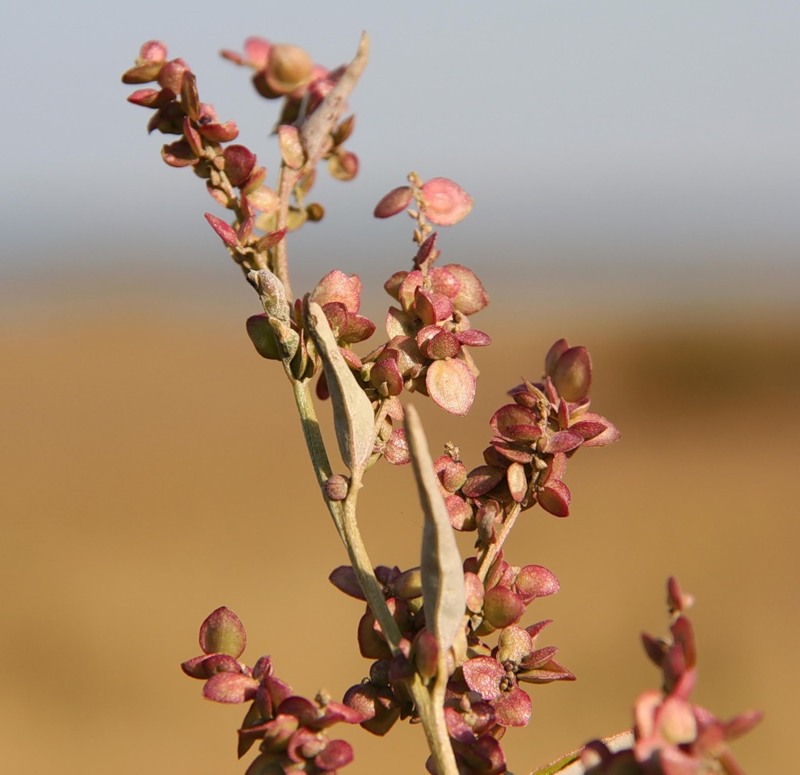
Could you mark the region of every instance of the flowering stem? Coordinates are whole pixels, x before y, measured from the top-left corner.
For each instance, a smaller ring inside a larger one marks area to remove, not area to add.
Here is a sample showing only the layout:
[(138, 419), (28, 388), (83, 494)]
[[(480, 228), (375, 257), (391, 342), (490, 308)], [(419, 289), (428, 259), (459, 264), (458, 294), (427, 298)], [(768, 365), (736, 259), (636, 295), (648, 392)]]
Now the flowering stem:
[(498, 532), (494, 541), (487, 547), (481, 560), (477, 574), (481, 581), (485, 580), (487, 574), (492, 564), (503, 546), (521, 511), (521, 504), (515, 503), (512, 509), (507, 515)]
[[(346, 499), (342, 502), (324, 499), (368, 603), (379, 624), (393, 655), (401, 655), (400, 643), (402, 635), (386, 603), (382, 588), (376, 577), (358, 526), (356, 516), (357, 497), (361, 486), (360, 476), (354, 476)], [(439, 775), (457, 775), (458, 771), (445, 722), (443, 702), (447, 678), (446, 655), (442, 655), (439, 672), (430, 692), (416, 673), (409, 686)], [(318, 483), (322, 488), (332, 472), (307, 381), (292, 380), (293, 391), (300, 418), (307, 447)]]
[[(278, 190), (279, 204), (276, 226), (276, 230), (286, 229), (288, 220), (288, 214), (291, 198), (291, 194), (300, 177), (300, 172), (291, 168), (284, 162), (281, 167)], [(282, 282), (286, 290), (287, 297), (291, 304), (292, 296), (291, 287), (288, 269), (286, 239), (285, 237), (276, 244), (274, 251), (274, 264), (271, 268), (273, 272)]]
[[(382, 588), (376, 577), (358, 526), (356, 516), (357, 495), (361, 485), (354, 477), (346, 499), (342, 503), (325, 498), (326, 504), (342, 541), (366, 598), (382, 629), (394, 654), (399, 652), (399, 644), (402, 636), (386, 604)], [(293, 389), (307, 447), (318, 482), (322, 488), (332, 472), (307, 382), (292, 380)]]

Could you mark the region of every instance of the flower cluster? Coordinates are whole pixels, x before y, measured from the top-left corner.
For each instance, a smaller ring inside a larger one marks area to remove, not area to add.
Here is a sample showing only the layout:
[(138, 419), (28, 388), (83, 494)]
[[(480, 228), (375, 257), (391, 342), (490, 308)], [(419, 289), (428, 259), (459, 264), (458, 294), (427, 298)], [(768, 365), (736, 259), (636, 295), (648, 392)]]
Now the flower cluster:
[[(427, 395), (441, 408), (458, 415), (466, 414), (473, 402), (479, 372), (467, 348), (488, 345), (491, 340), (487, 334), (471, 327), (469, 317), (488, 305), (488, 294), (473, 271), (459, 264), (432, 266), (441, 253), (437, 248), (437, 234), (433, 232), (422, 240), (414, 257), (412, 270), (395, 272), (383, 287), (401, 306), (389, 308), (386, 318), (387, 341), (362, 358), (353, 351), (352, 346), (369, 338), (375, 331), (375, 324), (359, 313), (362, 285), (359, 277), (334, 270), (325, 275), (307, 297), (321, 306), (343, 356), (380, 416), (375, 451), (394, 464), (407, 463), (409, 458), (403, 430), (395, 425), (404, 418), (399, 396), (406, 390)], [(267, 314), (251, 316), (247, 323), (248, 332), (259, 353), (266, 358), (281, 359)], [(298, 303), (293, 307), (290, 325), (302, 340), (301, 349), (308, 343), (303, 320), (303, 305)], [(307, 377), (319, 371), (319, 366), (312, 354), (304, 351), (301, 369), (291, 369), (297, 378)], [(325, 375), (321, 374), (317, 386), (317, 396), (324, 399), (329, 395)], [(448, 190), (460, 201), (466, 194), (453, 181), (446, 181)], [(425, 183), (418, 191), (425, 192)]]
[[(541, 684), (564, 680), (574, 680), (575, 676), (555, 660), (557, 647), (537, 647), (538, 637), (551, 620), (543, 620), (527, 627), (518, 624), (530, 604), (536, 599), (556, 593), (560, 587), (553, 573), (540, 565), (511, 566), (500, 552), (481, 581), (477, 558), (470, 558), (464, 563), (469, 620), (467, 656), (448, 681), (445, 715), (454, 750), (464, 772), (486, 775), (505, 772), (505, 758), (499, 743), (507, 728), (526, 726), (531, 719), (532, 705), (529, 695), (520, 687), (520, 683)], [(497, 643), (493, 647), (483, 639), (496, 631)]]
[[(286, 233), (325, 215), (320, 203), (306, 201), (321, 160), (336, 179), (351, 180), (358, 171), (358, 158), (343, 146), (354, 130), (354, 116), (341, 120), (348, 98), (367, 62), (370, 40), (363, 34), (355, 58), (346, 66), (328, 71), (297, 46), (248, 37), (242, 54), (223, 50), (222, 57), (253, 70), (253, 86), (262, 97), (283, 100), (275, 132), (282, 162), (275, 189), (266, 186), (266, 170), (247, 147), (233, 143), (239, 132), (234, 121), (220, 122), (212, 105), (200, 101), (194, 74), (182, 59), (167, 60), (167, 48), (157, 40), (145, 43), (122, 82), (143, 85), (128, 100), (154, 111), (147, 129), (179, 137), (163, 146), (162, 159), (172, 167), (189, 167), (205, 182), (212, 199), (233, 213), (230, 223), (208, 212), (205, 217), (258, 294), (265, 312), (247, 319), (247, 331), (260, 356), (281, 362), (293, 388), (309, 451), (328, 508), (354, 565), (335, 568), (329, 579), (341, 591), (368, 604), (356, 630), (360, 654), (371, 661), (368, 678), (348, 690), (341, 704), (320, 693), (313, 701), (294, 694), (264, 655), (252, 667), (240, 661), (247, 640), (243, 625), (234, 613), (223, 606), (207, 617), (200, 629), (201, 654), (181, 664), (186, 675), (204, 681), (203, 695), (212, 702), (250, 704), (238, 733), (240, 757), (258, 742), (259, 752), (246, 774), (335, 773), (354, 758), (349, 743), (328, 738), (327, 728), (341, 721), (383, 736), (399, 719), (421, 720), (432, 744), (428, 772), (501, 775), (507, 766), (500, 742), (509, 727), (525, 727), (532, 718), (532, 699), (522, 686), (575, 679), (556, 659), (557, 648), (537, 643), (549, 620), (520, 624), (531, 603), (560, 590), (556, 575), (541, 565), (511, 566), (504, 558), (504, 545), (519, 513), (538, 504), (554, 516), (568, 516), (572, 496), (564, 481), (567, 460), (580, 448), (613, 444), (621, 435), (610, 421), (590, 410), (591, 362), (588, 349), (559, 340), (547, 352), (542, 379), (517, 385), (489, 420), (492, 436), (481, 465), (469, 470), (452, 442), (433, 463), (415, 413), (400, 403), (404, 391), (422, 393), (447, 412), (464, 416), (474, 403), (478, 373), (469, 348), (490, 345), (489, 335), (472, 327), (471, 317), (489, 304), (485, 288), (473, 271), (458, 263), (440, 265), (437, 228), (457, 224), (471, 211), (473, 200), (458, 184), (443, 176), (424, 180), (414, 173), (377, 203), (374, 217), (387, 218), (405, 211), (415, 222), (413, 267), (393, 273), (383, 286), (394, 301), (385, 318), (386, 341), (362, 357), (352, 347), (371, 338), (377, 326), (360, 312), (362, 286), (359, 276), (332, 269), (303, 298), (293, 300), (287, 262)], [(671, 642), (643, 636), (646, 653), (663, 672), (663, 690), (646, 692), (636, 700), (634, 737), (624, 751), (595, 740), (581, 751), (581, 767), (599, 775), (701, 775), (742, 773), (725, 744), (755, 726), (761, 714), (748, 712), (725, 723), (689, 700), (697, 676), (693, 628), (683, 612), (692, 602), (670, 578)], [(421, 568), (372, 567), (361, 544), (356, 517), (356, 498), (363, 474), (381, 456), (394, 465), (412, 461), (426, 522)], [(308, 382), (318, 374), (317, 397), (332, 397), (337, 443), (352, 478), (332, 473), (311, 403)], [(450, 529), (477, 532), (476, 554), (463, 562)]]
[[(254, 72), (252, 82), (257, 92), (264, 98), (284, 100), (278, 124), (285, 126), (298, 124), (315, 110), (337, 82), (345, 69), (341, 67), (331, 70), (313, 62), (308, 53), (300, 47), (290, 44), (273, 43), (261, 37), (251, 37), (245, 40), (243, 54), (228, 50), (221, 51), (223, 57), (239, 65), (251, 68)], [(345, 181), (352, 180), (357, 174), (359, 165), (357, 155), (344, 149), (343, 145), (354, 129), (354, 117), (350, 116), (331, 133), (329, 145), (323, 156), (333, 177)]]
[[(248, 45), (249, 60), (225, 51), (222, 55), (241, 64), (260, 65), (256, 82), (262, 84), (262, 93), (284, 98), (284, 109), (277, 131), (283, 161), (297, 174), (290, 191), (295, 201), (286, 208), (286, 218), (279, 219), (280, 198), (277, 191), (265, 184), (267, 169), (257, 164), (257, 156), (244, 145), (231, 143), (240, 133), (234, 121), (220, 122), (212, 105), (199, 101), (195, 75), (182, 58), (167, 60), (167, 48), (160, 41), (149, 41), (142, 46), (135, 65), (123, 74), (122, 81), (128, 84), (156, 84), (157, 88), (139, 88), (128, 97), (129, 102), (155, 110), (147, 129), (181, 137), (162, 147), (162, 159), (172, 167), (189, 167), (206, 182), (208, 192), (214, 200), (233, 213), (232, 224), (210, 213), (204, 216), (237, 263), (246, 271), (270, 267), (269, 250), (282, 241), (287, 232), (298, 228), (308, 221), (320, 221), (325, 209), (317, 202), (306, 203), (305, 199), (314, 183), (316, 173), (313, 165), (308, 165), (297, 124), (312, 113), (343, 72), (343, 68), (329, 72), (318, 66), (311, 66), (307, 54), (295, 46), (272, 45), (252, 38)], [(339, 180), (353, 180), (358, 170), (358, 158), (343, 148), (354, 129), (355, 116), (349, 116), (329, 132), (322, 154), (332, 175)], [(296, 109), (301, 103), (306, 108), (302, 117)]]
[[(519, 684), (574, 680), (574, 675), (555, 660), (556, 647), (537, 647), (538, 636), (552, 620), (544, 620), (525, 628), (517, 624), (533, 600), (556, 593), (560, 587), (553, 573), (539, 565), (511, 566), (499, 554), (483, 580), (479, 577), (477, 558), (469, 558), (465, 563), (467, 641), (451, 666), (445, 701), (445, 717), (456, 756), (465, 772), (481, 775), (505, 771), (505, 759), (499, 742), (508, 727), (527, 725), (531, 718), (532, 700)], [(398, 567), (379, 566), (375, 571), (392, 614), (402, 634), (401, 655), (393, 655), (369, 606), (358, 624), (358, 642), (362, 656), (373, 660), (368, 679), (350, 688), (342, 701), (365, 717), (360, 726), (375, 734), (385, 735), (397, 720), (417, 715), (405, 685), (415, 671), (425, 679), (434, 677), (437, 667), (436, 645), (425, 626), (420, 569), (415, 567), (402, 573)], [(359, 600), (365, 599), (352, 568), (343, 565), (332, 572), (329, 578), (338, 589)], [(496, 630), (498, 638), (494, 648), (482, 639)]]
[(160, 88), (140, 88), (127, 98), (131, 103), (156, 110), (148, 125), (149, 131), (157, 130), (164, 134), (180, 135), (180, 139), (162, 146), (162, 159), (172, 167), (191, 167), (198, 176), (206, 181), (207, 190), (214, 200), (234, 213), (233, 226), (209, 213), (205, 218), (224, 243), (235, 260), (245, 269), (262, 268), (267, 265), (262, 253), (284, 237), (285, 231), (260, 236), (253, 233), (258, 212), (272, 215), (279, 201), (274, 190), (265, 185), (266, 168), (258, 165), (256, 155), (242, 144), (227, 144), (238, 136), (239, 131), (234, 121), (221, 123), (213, 106), (199, 101), (195, 75), (183, 59), (166, 60), (167, 48), (157, 40), (144, 43), (134, 66), (122, 76), (123, 83), (140, 84), (155, 82)]
[(581, 346), (571, 347), (562, 338), (551, 347), (546, 357), (544, 379), (536, 383), (527, 381), (509, 391), (515, 403), (504, 405), (496, 411), (490, 421), (493, 436), (490, 444), (484, 451), (484, 464), (466, 472), (453, 449), (436, 462), (441, 485), (453, 526), (459, 530), (483, 530), (485, 543), (491, 539), (495, 524), (509, 508), (516, 506), (523, 510), (538, 503), (552, 515), (568, 516), (571, 494), (563, 480), (567, 461), (580, 447), (597, 447), (615, 442), (621, 434), (608, 419), (590, 411), (591, 360), (588, 350)]
[(283, 773), (335, 773), (353, 759), (352, 747), (344, 740), (329, 740), (325, 730), (336, 723), (359, 723), (363, 717), (350, 707), (321, 696), (314, 702), (294, 694), (290, 686), (275, 676), (270, 657), (261, 657), (252, 668), (238, 661), (246, 645), (246, 634), (240, 619), (228, 608), (222, 607), (212, 612), (201, 625), (199, 638), (202, 654), (181, 664), (183, 671), (191, 677), (204, 680), (203, 697), (221, 703), (251, 703), (239, 732), (238, 754), (241, 758), (255, 742), (260, 741), (260, 753), (247, 770), (247, 775), (279, 775)]
[(729, 775), (745, 775), (728, 748), (727, 743), (745, 734), (758, 724), (764, 714), (756, 711), (745, 712), (727, 721), (720, 721), (708, 710), (691, 702), (690, 697), (696, 682), (697, 653), (693, 628), (684, 612), (693, 602), (691, 597), (682, 592), (676, 580), (670, 577), (667, 585), (669, 610), (673, 617), (670, 641), (643, 634), (642, 639), (648, 657), (662, 670), (663, 685), (661, 690), (646, 691), (637, 698), (634, 708), (634, 744), (632, 748), (612, 753), (602, 741), (593, 741), (586, 746), (581, 757), (588, 773), (595, 775), (711, 775), (723, 772)]

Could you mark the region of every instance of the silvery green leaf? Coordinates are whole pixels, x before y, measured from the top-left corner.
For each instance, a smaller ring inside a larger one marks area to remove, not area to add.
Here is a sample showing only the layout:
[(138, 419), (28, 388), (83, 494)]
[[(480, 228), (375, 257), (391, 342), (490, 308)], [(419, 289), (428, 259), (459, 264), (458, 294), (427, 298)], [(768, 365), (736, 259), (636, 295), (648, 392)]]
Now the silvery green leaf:
[(314, 302), (308, 302), (307, 317), (309, 331), (322, 361), (328, 388), (333, 407), (336, 436), (342, 458), (353, 474), (363, 472), (365, 464), (372, 454), (374, 445), (374, 415), (371, 402), (357, 381), (341, 352), (322, 308)]
[(366, 33), (362, 33), (356, 55), (320, 104), (303, 123), (300, 130), (300, 140), (309, 162), (315, 163), (324, 153), (325, 144), (329, 142), (330, 135), (346, 106), (346, 101), (356, 84), (367, 64), (369, 52), (369, 39)]
[(440, 649), (444, 654), (454, 643), (463, 626), (466, 608), (466, 596), (462, 563), (445, 503), (440, 490), (427, 443), (418, 413), (412, 406), (405, 406), (405, 421), (412, 462), (424, 515), (421, 567), (424, 609), (427, 626), (434, 635)]

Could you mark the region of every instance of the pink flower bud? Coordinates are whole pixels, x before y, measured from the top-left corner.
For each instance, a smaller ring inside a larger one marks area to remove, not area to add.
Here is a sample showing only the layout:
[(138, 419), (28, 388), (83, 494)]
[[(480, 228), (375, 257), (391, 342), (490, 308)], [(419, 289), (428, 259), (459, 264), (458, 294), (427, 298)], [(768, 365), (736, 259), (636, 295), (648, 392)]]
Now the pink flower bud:
[(324, 486), (325, 494), (326, 498), (331, 501), (343, 501), (347, 496), (349, 488), (349, 484), (347, 478), (341, 475), (336, 474), (327, 479)]
[(450, 179), (440, 177), (429, 180), (421, 187), (422, 197), (422, 209), (426, 217), (431, 223), (442, 226), (453, 225), (464, 219), (472, 209), (473, 201), (463, 189)]

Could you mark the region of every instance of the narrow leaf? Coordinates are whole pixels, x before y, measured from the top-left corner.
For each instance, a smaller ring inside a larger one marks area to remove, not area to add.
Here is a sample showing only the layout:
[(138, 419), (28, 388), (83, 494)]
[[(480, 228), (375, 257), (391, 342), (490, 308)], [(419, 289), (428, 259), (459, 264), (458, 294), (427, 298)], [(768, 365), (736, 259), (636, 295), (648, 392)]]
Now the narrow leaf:
[(462, 626), (466, 608), (466, 595), (461, 557), (455, 539), (446, 506), (440, 490), (427, 443), (418, 413), (411, 405), (405, 408), (406, 428), (414, 471), (424, 515), (421, 567), (425, 617), (428, 628), (433, 632), (440, 650), (444, 653), (453, 645)]
[(367, 63), (369, 54), (369, 37), (363, 32), (355, 58), (349, 63), (344, 72), (322, 102), (301, 126), (300, 139), (311, 167), (315, 164), (324, 153), (325, 145), (330, 143), (330, 135), (335, 129), (339, 119), (346, 106), (346, 100), (356, 85)]
[(354, 475), (363, 471), (366, 462), (372, 454), (374, 443), (374, 414), (370, 400), (356, 380), (341, 352), (322, 309), (316, 302), (309, 301), (306, 314), (310, 333), (324, 366), (325, 376), (333, 407), (336, 435), (342, 459)]

